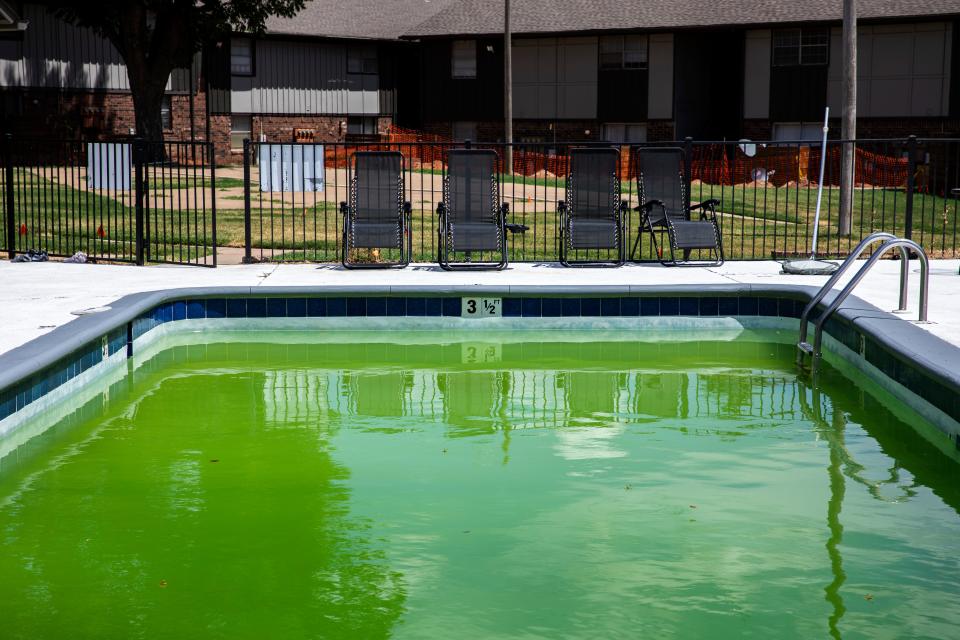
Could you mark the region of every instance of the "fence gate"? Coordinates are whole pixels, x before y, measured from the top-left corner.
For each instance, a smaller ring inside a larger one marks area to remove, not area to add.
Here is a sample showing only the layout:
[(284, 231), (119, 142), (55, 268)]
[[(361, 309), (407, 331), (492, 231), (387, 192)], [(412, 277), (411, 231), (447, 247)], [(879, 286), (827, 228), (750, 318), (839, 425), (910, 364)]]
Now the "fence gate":
[(90, 260), (141, 263), (152, 262), (216, 266), (216, 192), (212, 145), (205, 142), (147, 142), (129, 139), (100, 141), (50, 140), (21, 140), (6, 136), (0, 143), (0, 196), (3, 230), (0, 246), (12, 258), (31, 249), (47, 252), (51, 256), (68, 257), (82, 251)]

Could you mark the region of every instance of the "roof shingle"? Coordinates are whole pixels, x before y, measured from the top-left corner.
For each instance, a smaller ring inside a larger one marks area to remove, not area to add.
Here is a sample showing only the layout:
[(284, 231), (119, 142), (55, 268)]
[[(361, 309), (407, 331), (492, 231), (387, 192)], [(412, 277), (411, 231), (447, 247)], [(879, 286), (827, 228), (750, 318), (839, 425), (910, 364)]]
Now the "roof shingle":
[[(512, 26), (515, 33), (539, 33), (605, 30), (656, 29), (793, 22), (838, 21), (842, 18), (842, 2), (838, 0), (777, 0), (758, 2), (745, 2), (741, 0), (632, 0), (512, 0)], [(418, 25), (408, 28), (405, 35), (412, 37), (499, 33), (503, 27), (503, 0), (457, 0), (431, 15)], [(960, 0), (859, 0), (858, 14), (861, 19), (919, 17), (940, 17), (960, 14)]]
[(396, 39), (454, 2), (456, 0), (307, 0), (306, 6), (293, 18), (272, 17), (267, 21), (267, 32), (273, 34), (331, 37), (379, 39)]

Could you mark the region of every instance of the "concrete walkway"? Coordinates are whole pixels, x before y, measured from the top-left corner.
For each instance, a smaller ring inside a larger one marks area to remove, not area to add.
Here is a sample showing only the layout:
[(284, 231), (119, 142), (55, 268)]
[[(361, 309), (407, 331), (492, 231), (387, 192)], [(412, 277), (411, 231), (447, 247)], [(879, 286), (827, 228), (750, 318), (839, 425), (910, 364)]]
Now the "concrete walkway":
[[(447, 273), (432, 265), (416, 265), (397, 271), (348, 271), (329, 265), (293, 264), (230, 265), (215, 269), (174, 266), (141, 267), (113, 265), (46, 263), (11, 263), (0, 261), (0, 307), (3, 317), (0, 337), (1, 354), (74, 319), (73, 311), (107, 305), (126, 294), (163, 289), (202, 286), (255, 286), (430, 285), (440, 286), (456, 284), (498, 285), (632, 285), (651, 284), (686, 285), (738, 283), (818, 285), (826, 281), (826, 277), (781, 276), (778, 262), (730, 262), (719, 268), (665, 268), (658, 265), (630, 265), (617, 269), (566, 269), (554, 264), (518, 264), (503, 272)], [(931, 261), (929, 324), (921, 325), (924, 329), (960, 347), (960, 260)], [(882, 309), (895, 309), (898, 301), (899, 262), (886, 260), (879, 262), (858, 288), (855, 294)], [(919, 284), (919, 262), (913, 261), (911, 267), (910, 312), (903, 321), (916, 321)]]

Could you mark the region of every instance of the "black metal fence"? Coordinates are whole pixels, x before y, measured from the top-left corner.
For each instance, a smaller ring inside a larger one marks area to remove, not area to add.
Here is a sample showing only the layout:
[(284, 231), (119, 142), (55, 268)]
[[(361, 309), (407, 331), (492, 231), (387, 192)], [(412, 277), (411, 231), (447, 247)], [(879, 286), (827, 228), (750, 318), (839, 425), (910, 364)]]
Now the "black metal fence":
[[(353, 155), (358, 151), (395, 150), (404, 155), (405, 198), (413, 206), (410, 236), (414, 261), (437, 260), (437, 206), (443, 197), (447, 152), (470, 143), (440, 142), (395, 142), (284, 144), (247, 143), (242, 166), (216, 167), (210, 142), (180, 142), (24, 140), (0, 139), (0, 249), (12, 256), (34, 247), (62, 257), (81, 251), (98, 260), (216, 265), (218, 252), (249, 260), (337, 262), (341, 254), (343, 223), (339, 203), (347, 200)], [(683, 142), (619, 146), (621, 197), (630, 204), (626, 222), (628, 247), (640, 234), (636, 152), (644, 146), (678, 146), (685, 149), (687, 192), (692, 203), (715, 198), (726, 258), (740, 260), (780, 258), (808, 254), (813, 233), (821, 155), (819, 142)], [(960, 140), (910, 138), (830, 143), (827, 150), (818, 249), (826, 257), (844, 256), (862, 237), (881, 230), (915, 239), (934, 257), (958, 257), (958, 201), (950, 192), (960, 186)], [(507, 236), (510, 261), (557, 261), (559, 254), (558, 201), (566, 199), (570, 150), (589, 143), (503, 144), (474, 143), (472, 147), (492, 149), (498, 154), (501, 200), (509, 205), (508, 222), (527, 226), (526, 232)], [(853, 148), (856, 174), (848, 192), (850, 202), (849, 233), (841, 233), (840, 172), (842, 147)], [(641, 233), (635, 260), (656, 260), (653, 243)], [(363, 249), (359, 260), (389, 261), (390, 256)]]
[(140, 140), (119, 140), (88, 142), (71, 140), (15, 139), (8, 136), (0, 140), (0, 193), (2, 200), (4, 233), (0, 249), (12, 256), (33, 249), (46, 252), (51, 256), (71, 256), (80, 251), (93, 260), (144, 263), (148, 261), (216, 266), (216, 205), (215, 194), (216, 173), (211, 144), (200, 142), (148, 142)]
[[(437, 204), (442, 200), (447, 151), (466, 146), (496, 150), (502, 169), (500, 180), (501, 199), (509, 205), (508, 222), (527, 226), (526, 233), (509, 236), (510, 261), (557, 261), (559, 253), (557, 202), (565, 198), (571, 148), (591, 145), (587, 143), (517, 144), (425, 142), (291, 144), (287, 152), (323, 171), (323, 184), (309, 190), (288, 191), (273, 177), (261, 176), (270, 164), (257, 142), (251, 142), (245, 152), (245, 255), (251, 260), (332, 262), (339, 259), (343, 228), (338, 203), (347, 200), (353, 156), (357, 151), (397, 151), (404, 155), (405, 198), (413, 205), (411, 237), (414, 261), (435, 261), (437, 249)], [(819, 142), (681, 142), (620, 146), (621, 197), (630, 204), (626, 226), (630, 246), (640, 233), (636, 151), (643, 146), (679, 146), (686, 150), (687, 192), (692, 203), (717, 198), (723, 245), (728, 259), (770, 259), (809, 254), (815, 216), (821, 155)], [(958, 203), (949, 192), (960, 185), (960, 140), (907, 138), (894, 140), (831, 141), (827, 150), (818, 247), (821, 256), (842, 257), (864, 237), (880, 229), (915, 239), (934, 257), (957, 257)], [(841, 204), (840, 183), (841, 152), (846, 145), (854, 149), (855, 177), (850, 189), (849, 233), (840, 233)], [(641, 234), (636, 261), (657, 260), (652, 241)], [(263, 152), (276, 154), (281, 144), (263, 148)], [(369, 259), (382, 259), (373, 251)]]

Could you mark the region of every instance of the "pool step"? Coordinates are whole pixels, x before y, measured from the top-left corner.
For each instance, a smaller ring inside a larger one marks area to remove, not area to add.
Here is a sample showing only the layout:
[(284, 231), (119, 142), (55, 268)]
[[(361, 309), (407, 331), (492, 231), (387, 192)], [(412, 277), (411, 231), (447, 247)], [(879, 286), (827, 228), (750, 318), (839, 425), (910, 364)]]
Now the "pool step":
[(813, 355), (813, 346), (807, 342), (799, 342), (796, 347), (802, 352), (809, 355)]

